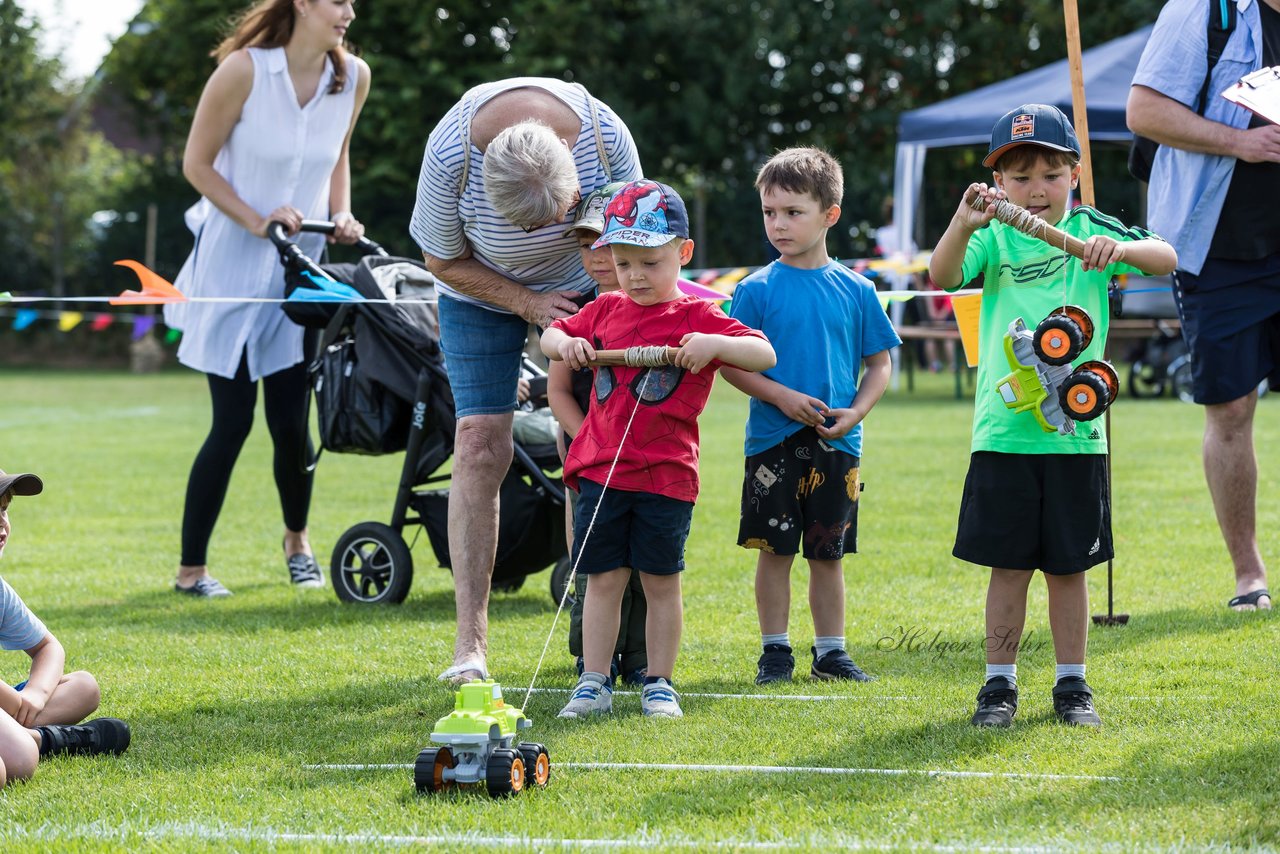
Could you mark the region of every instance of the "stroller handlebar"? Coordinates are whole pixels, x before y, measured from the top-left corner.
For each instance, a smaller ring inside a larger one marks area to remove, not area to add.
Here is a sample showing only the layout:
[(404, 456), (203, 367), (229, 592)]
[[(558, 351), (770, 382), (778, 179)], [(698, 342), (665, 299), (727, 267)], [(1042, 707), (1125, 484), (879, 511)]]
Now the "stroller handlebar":
[[(287, 251), (285, 247), (294, 245), (287, 234), (283, 223), (277, 222), (271, 222), (267, 229), (267, 238), (282, 252)], [(318, 220), (304, 220), (301, 225), (300, 232), (311, 233), (319, 233), (330, 235), (334, 233), (336, 226), (333, 222)], [(381, 245), (365, 237), (360, 237), (355, 244), (362, 255), (370, 255), (389, 256)]]

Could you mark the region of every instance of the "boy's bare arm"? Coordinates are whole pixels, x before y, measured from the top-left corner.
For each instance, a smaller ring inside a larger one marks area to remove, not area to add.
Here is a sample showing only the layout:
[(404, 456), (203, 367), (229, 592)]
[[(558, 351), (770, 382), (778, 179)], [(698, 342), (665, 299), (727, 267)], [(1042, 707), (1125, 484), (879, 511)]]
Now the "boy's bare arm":
[(696, 373), (712, 361), (717, 360), (750, 371), (761, 371), (776, 366), (776, 354), (768, 340), (754, 335), (748, 336), (734, 336), (693, 332), (683, 336), (673, 364)]
[(824, 418), (820, 413), (828, 408), (825, 402), (789, 388), (760, 373), (725, 365), (720, 370), (721, 375), (732, 385), (746, 394), (775, 406), (786, 416), (792, 420), (812, 426), (823, 424)]
[(1123, 251), (1122, 260), (1126, 263), (1137, 268), (1150, 275), (1167, 275), (1176, 269), (1178, 261), (1176, 250), (1169, 244), (1162, 240), (1151, 238), (1141, 240), (1121, 243)]
[(831, 426), (818, 426), (816, 430), (822, 437), (833, 439), (840, 438), (847, 434), (853, 427), (862, 422), (882, 396), (886, 389), (892, 373), (892, 363), (889, 350), (884, 350), (864, 358), (863, 362), (865, 367), (855, 398), (848, 408), (826, 410), (823, 415), (836, 419)]
[(576, 437), (586, 416), (572, 394), (572, 372), (563, 361), (551, 361), (548, 372), (547, 399), (553, 414), (564, 431), (571, 437)]
[(540, 339), (540, 346), (544, 354), (550, 359), (556, 361), (565, 361), (571, 369), (575, 370), (589, 366), (589, 362), (596, 357), (596, 351), (588, 340), (581, 338), (574, 338), (559, 329), (553, 327), (545, 330)]
[[(950, 290), (962, 284), (962, 269), (968, 241), (975, 231), (989, 223), (995, 214), (995, 200), (1005, 197), (1003, 192), (989, 187), (984, 183), (974, 183), (964, 192), (956, 212), (930, 258), (929, 265), (930, 276), (939, 287)], [(980, 211), (973, 208), (971, 202), (980, 195), (987, 203), (986, 209)]]
[(64, 674), (65, 662), (65, 652), (59, 641), (51, 634), (47, 633), (41, 641), (26, 651), (33, 661), (26, 686), (18, 693), (22, 704), (14, 718), (23, 726), (30, 726), (43, 709)]

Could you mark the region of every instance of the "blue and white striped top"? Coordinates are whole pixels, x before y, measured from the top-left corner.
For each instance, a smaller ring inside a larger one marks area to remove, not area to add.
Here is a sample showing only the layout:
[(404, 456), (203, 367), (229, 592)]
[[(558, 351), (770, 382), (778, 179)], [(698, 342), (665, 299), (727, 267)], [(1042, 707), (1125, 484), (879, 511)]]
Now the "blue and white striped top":
[[(582, 86), (550, 78), (520, 77), (483, 84), (472, 89), (441, 119), (428, 138), (409, 232), (424, 253), (444, 260), (461, 257), (469, 243), (473, 256), (486, 267), (537, 292), (553, 290), (590, 291), (595, 285), (582, 267), (575, 238), (562, 235), (566, 225), (558, 222), (528, 234), (502, 217), (489, 202), (484, 188), (482, 151), (462, 135), (478, 108), (498, 94), (517, 88), (536, 87), (552, 93), (578, 114), (582, 128), (572, 148), (583, 196), (611, 181), (630, 181), (642, 177), (641, 165), (629, 130), (612, 109), (591, 97)], [(461, 294), (438, 280), (437, 291), (474, 305), (505, 313), (502, 309)], [(600, 161), (594, 128), (598, 124), (609, 166), (609, 178)], [(470, 158), (465, 189), (459, 197), (464, 155)]]

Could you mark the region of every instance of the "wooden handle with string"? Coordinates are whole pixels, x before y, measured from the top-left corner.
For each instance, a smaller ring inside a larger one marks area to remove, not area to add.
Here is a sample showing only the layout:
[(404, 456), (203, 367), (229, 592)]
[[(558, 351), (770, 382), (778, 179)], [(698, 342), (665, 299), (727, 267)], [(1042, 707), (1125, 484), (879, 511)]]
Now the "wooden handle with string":
[(589, 365), (593, 367), (614, 366), (647, 367), (656, 367), (672, 364), (679, 349), (678, 347), (633, 347), (633, 348), (609, 350), (596, 350), (596, 359), (590, 360)]
[[(1040, 217), (1033, 214), (1006, 199), (995, 201), (995, 219), (1023, 233), (1040, 240), (1055, 248), (1064, 250), (1077, 258), (1083, 258), (1084, 242), (1056, 228)], [(981, 195), (977, 195), (971, 205), (975, 210), (985, 210), (987, 206)]]

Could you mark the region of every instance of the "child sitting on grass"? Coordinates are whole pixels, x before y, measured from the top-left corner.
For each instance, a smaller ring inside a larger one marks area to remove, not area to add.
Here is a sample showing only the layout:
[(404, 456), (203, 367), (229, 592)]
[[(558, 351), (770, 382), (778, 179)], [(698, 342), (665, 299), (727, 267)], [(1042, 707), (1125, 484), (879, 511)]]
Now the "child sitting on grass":
[[(1070, 436), (1043, 430), (1032, 414), (1009, 408), (996, 387), (1010, 369), (1003, 344), (1011, 322), (1020, 317), (1032, 328), (1065, 302), (1083, 308), (1092, 317), (1096, 334), (1077, 362), (1102, 358), (1108, 329), (1108, 286), (1113, 274), (1129, 272), (1165, 275), (1178, 261), (1172, 247), (1148, 231), (1129, 227), (1087, 205), (1067, 209), (1081, 170), (1079, 140), (1064, 114), (1053, 106), (1029, 103), (1009, 112), (996, 123), (984, 165), (993, 169), (994, 189), (983, 183), (970, 184), (930, 260), (930, 272), (937, 285), (952, 291), (982, 275), (978, 373), (970, 464), (964, 487), (953, 554), (962, 560), (992, 568), (986, 600), (986, 678), (971, 722), (976, 726), (1011, 726), (1018, 706), (1016, 655), (1026, 618), (1027, 591), (1034, 570), (1041, 569), (1047, 585), (1049, 618), (1057, 665), (1052, 697), (1056, 716), (1070, 725), (1101, 726), (1084, 673), (1089, 615), (1086, 569), (1113, 558), (1105, 420), (1083, 421)], [(1084, 257), (1078, 262), (1055, 247), (994, 220), (996, 200), (1004, 198), (1084, 242)]]
[(648, 670), (642, 691), (642, 710), (646, 716), (682, 717), (672, 680), (682, 627), (681, 571), (698, 483), (698, 417), (706, 405), (716, 369), (727, 363), (747, 370), (763, 370), (775, 364), (773, 349), (762, 334), (726, 317), (715, 303), (680, 294), (679, 271), (694, 251), (684, 204), (674, 189), (643, 179), (623, 186), (607, 207), (604, 232), (595, 245), (611, 247), (622, 292), (602, 294), (575, 315), (556, 320), (540, 339), (544, 354), (575, 369), (586, 367), (601, 349), (679, 347), (670, 364), (651, 367), (597, 367), (591, 405), (565, 464), (565, 481), (580, 490), (575, 523), (576, 570), (589, 575), (583, 626), (584, 671), (560, 717), (575, 718), (611, 712), (612, 682), (608, 674), (619, 629), (621, 598), (633, 571), (639, 572), (647, 601), (646, 632)]
[[(65, 650), (4, 579), (0, 578), (0, 647), (9, 650), (23, 649), (32, 659), (28, 678), (14, 687), (0, 681), (0, 785), (33, 777), (39, 757), (60, 754), (122, 753), (129, 745), (130, 734), (127, 724), (115, 718), (99, 718), (82, 725), (75, 725), (98, 707), (100, 693), (95, 677), (83, 670), (64, 674)], [(7, 475), (0, 470), (0, 557), (8, 543), (12, 530), (8, 512), (12, 497), (37, 495), (44, 489), (41, 479), (32, 474)]]
[[(604, 229), (604, 211), (611, 197), (625, 183), (614, 182), (592, 192), (580, 204), (574, 223), (564, 234), (577, 240), (583, 266), (602, 294), (618, 291), (620, 287), (609, 246), (594, 248), (594, 244)], [(646, 603), (639, 574), (633, 572), (621, 600), (620, 628), (610, 669), (610, 676), (620, 676), (624, 683), (641, 688), (647, 669), (645, 638)], [(589, 409), (593, 375), (590, 369), (571, 370), (563, 361), (551, 361), (548, 372), (547, 398), (552, 411), (563, 430), (562, 462), (566, 457)], [(582, 621), (587, 585), (587, 575), (580, 573), (575, 576), (574, 594), (570, 610), (569, 651), (576, 659), (578, 675), (583, 672)], [(566, 513), (569, 551), (573, 551), (573, 508), (578, 497), (574, 490), (567, 489)]]

